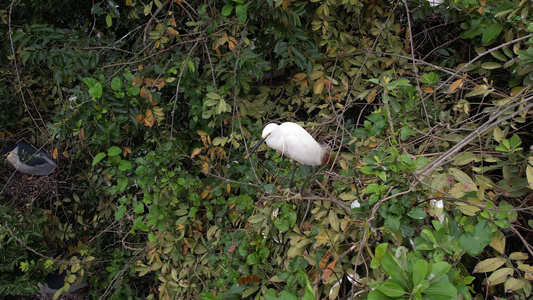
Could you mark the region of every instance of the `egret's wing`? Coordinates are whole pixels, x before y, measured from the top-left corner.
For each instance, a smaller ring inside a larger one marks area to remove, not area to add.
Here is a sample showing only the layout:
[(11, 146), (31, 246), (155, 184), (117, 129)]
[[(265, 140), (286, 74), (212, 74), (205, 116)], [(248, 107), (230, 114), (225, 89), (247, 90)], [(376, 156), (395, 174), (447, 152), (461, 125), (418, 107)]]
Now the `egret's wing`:
[(305, 135), (291, 135), (286, 136), (285, 144), (286, 149), (284, 149), (283, 154), (300, 163), (314, 166), (315, 165), (319, 165), (321, 164), (323, 152), (321, 147), (309, 134)]

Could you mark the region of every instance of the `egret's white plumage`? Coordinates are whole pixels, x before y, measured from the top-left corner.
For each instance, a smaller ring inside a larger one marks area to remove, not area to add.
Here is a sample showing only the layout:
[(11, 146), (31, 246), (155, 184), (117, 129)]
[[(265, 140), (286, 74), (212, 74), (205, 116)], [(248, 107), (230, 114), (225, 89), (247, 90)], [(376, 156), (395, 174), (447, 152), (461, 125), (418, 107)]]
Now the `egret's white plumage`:
[[(319, 144), (306, 130), (296, 123), (290, 122), (285, 122), (280, 125), (273, 123), (266, 125), (263, 130), (261, 139), (252, 150), (250, 155), (258, 148), (261, 143), (265, 142), (269, 147), (274, 149), (286, 156), (297, 162), (314, 167), (314, 166), (331, 164), (329, 150), (324, 146)], [(294, 169), (289, 188), (292, 184), (293, 177), (296, 169), (296, 165), (294, 163)]]
[(296, 123), (286, 122), (280, 125), (273, 123), (266, 125), (262, 132), (262, 137), (269, 147), (281, 152), (284, 155), (300, 163), (313, 166), (322, 165), (324, 156), (326, 153), (324, 146), (320, 145), (306, 130)]

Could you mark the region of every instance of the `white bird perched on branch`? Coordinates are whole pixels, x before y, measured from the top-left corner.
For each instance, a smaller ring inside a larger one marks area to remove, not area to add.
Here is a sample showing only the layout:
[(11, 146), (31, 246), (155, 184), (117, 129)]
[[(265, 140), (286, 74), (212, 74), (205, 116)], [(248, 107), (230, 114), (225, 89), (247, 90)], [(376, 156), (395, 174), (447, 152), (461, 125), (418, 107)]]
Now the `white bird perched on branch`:
[(302, 192), (310, 172), (314, 166), (325, 165), (332, 165), (330, 151), (327, 146), (321, 145), (303, 128), (298, 124), (291, 122), (285, 122), (280, 125), (273, 123), (266, 125), (262, 132), (262, 137), (251, 151), (250, 156), (264, 141), (270, 147), (293, 160), (293, 173), (290, 181), (289, 188), (291, 188), (296, 169), (296, 162), (311, 166), (308, 170), (306, 177), (300, 192)]

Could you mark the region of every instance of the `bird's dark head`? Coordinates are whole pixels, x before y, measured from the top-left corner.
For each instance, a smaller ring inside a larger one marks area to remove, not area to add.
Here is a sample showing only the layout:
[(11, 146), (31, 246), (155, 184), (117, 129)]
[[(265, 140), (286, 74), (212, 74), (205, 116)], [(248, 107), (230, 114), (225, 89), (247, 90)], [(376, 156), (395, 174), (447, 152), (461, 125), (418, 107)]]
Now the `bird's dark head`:
[(17, 144), (9, 144), (5, 146), (4, 147), (1, 152), (2, 154), (3, 155), (4, 155), (10, 152), (16, 148), (17, 146)]

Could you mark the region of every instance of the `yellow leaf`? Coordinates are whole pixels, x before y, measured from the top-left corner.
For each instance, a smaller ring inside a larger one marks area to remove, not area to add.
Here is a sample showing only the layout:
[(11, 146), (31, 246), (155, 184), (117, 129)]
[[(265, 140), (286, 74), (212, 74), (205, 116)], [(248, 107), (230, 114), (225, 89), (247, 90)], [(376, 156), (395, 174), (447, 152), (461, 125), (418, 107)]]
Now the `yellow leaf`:
[(499, 127), (495, 127), (493, 130), (493, 136), (496, 141), (500, 143), (504, 137), (505, 136), (503, 132)]
[(55, 147), (52, 153), (52, 157), (53, 159), (57, 159), (58, 155), (58, 149), (56, 148)]
[(505, 264), (506, 260), (500, 257), (495, 257), (497, 258), (492, 258), (484, 260), (480, 262), (476, 265), (474, 269), (474, 273), (482, 273), (491, 272), (496, 270), (504, 264)]
[(457, 203), (457, 208), (464, 214), (470, 216), (475, 216), (478, 211), (481, 209), (475, 206), (469, 205), (465, 203)]
[(374, 89), (371, 91), (370, 92), (367, 97), (367, 103), (372, 103), (375, 99), (377, 92), (377, 91), (378, 90)]
[(434, 91), (434, 89), (427, 87), (422, 88), (423, 91), (427, 93), (433, 93)]
[(516, 267), (520, 270), (528, 273), (533, 273), (533, 266), (526, 264), (520, 264)]
[(179, 35), (179, 31), (178, 31), (171, 27), (170, 26), (167, 30), (168, 33), (172, 35), (177, 35), (175, 36)]
[(229, 183), (227, 183), (226, 188), (227, 193), (229, 194), (231, 190), (231, 187)]
[(329, 214), (329, 224), (331, 227), (331, 229), (335, 230), (337, 233), (340, 229), (340, 225), (339, 218), (335, 212), (333, 212)]
[(526, 283), (523, 279), (518, 279), (511, 277), (506, 280), (504, 284), (504, 288), (506, 292), (507, 293), (511, 293), (514, 291), (516, 291), (524, 288)]
[(71, 155), (67, 152), (65, 150), (62, 154), (64, 157), (69, 158), (70, 156)]
[(527, 181), (528, 181), (530, 188), (532, 188), (533, 190), (533, 168), (532, 166), (528, 164), (526, 170)]
[(453, 83), (450, 86), (448, 90), (448, 93), (450, 93), (457, 89), (458, 87), (462, 87), (463, 83), (463, 79), (459, 79), (457, 80)]
[(199, 154), (200, 154), (200, 153), (202, 149), (201, 148), (197, 148), (192, 152), (191, 157), (192, 158), (193, 158)]
[(500, 231), (495, 231), (492, 236), (492, 240), (490, 244), (491, 247), (501, 254), (503, 254), (505, 249), (505, 238), (504, 234)]
[(304, 73), (299, 73), (295, 75), (294, 75), (292, 79), (294, 81), (298, 82), (306, 78), (308, 76)]
[(498, 270), (491, 274), (487, 280), (487, 285), (496, 285), (505, 282), (505, 281), (509, 275), (513, 274), (514, 270), (513, 268), (501, 268), (503, 269), (498, 269)]
[(519, 252), (514, 252), (510, 254), (509, 259), (514, 260), (524, 260), (528, 259), (529, 256), (525, 253)]
[(323, 90), (324, 86), (324, 78), (322, 77), (316, 81), (313, 87), (313, 92), (316, 94), (321, 94)]

